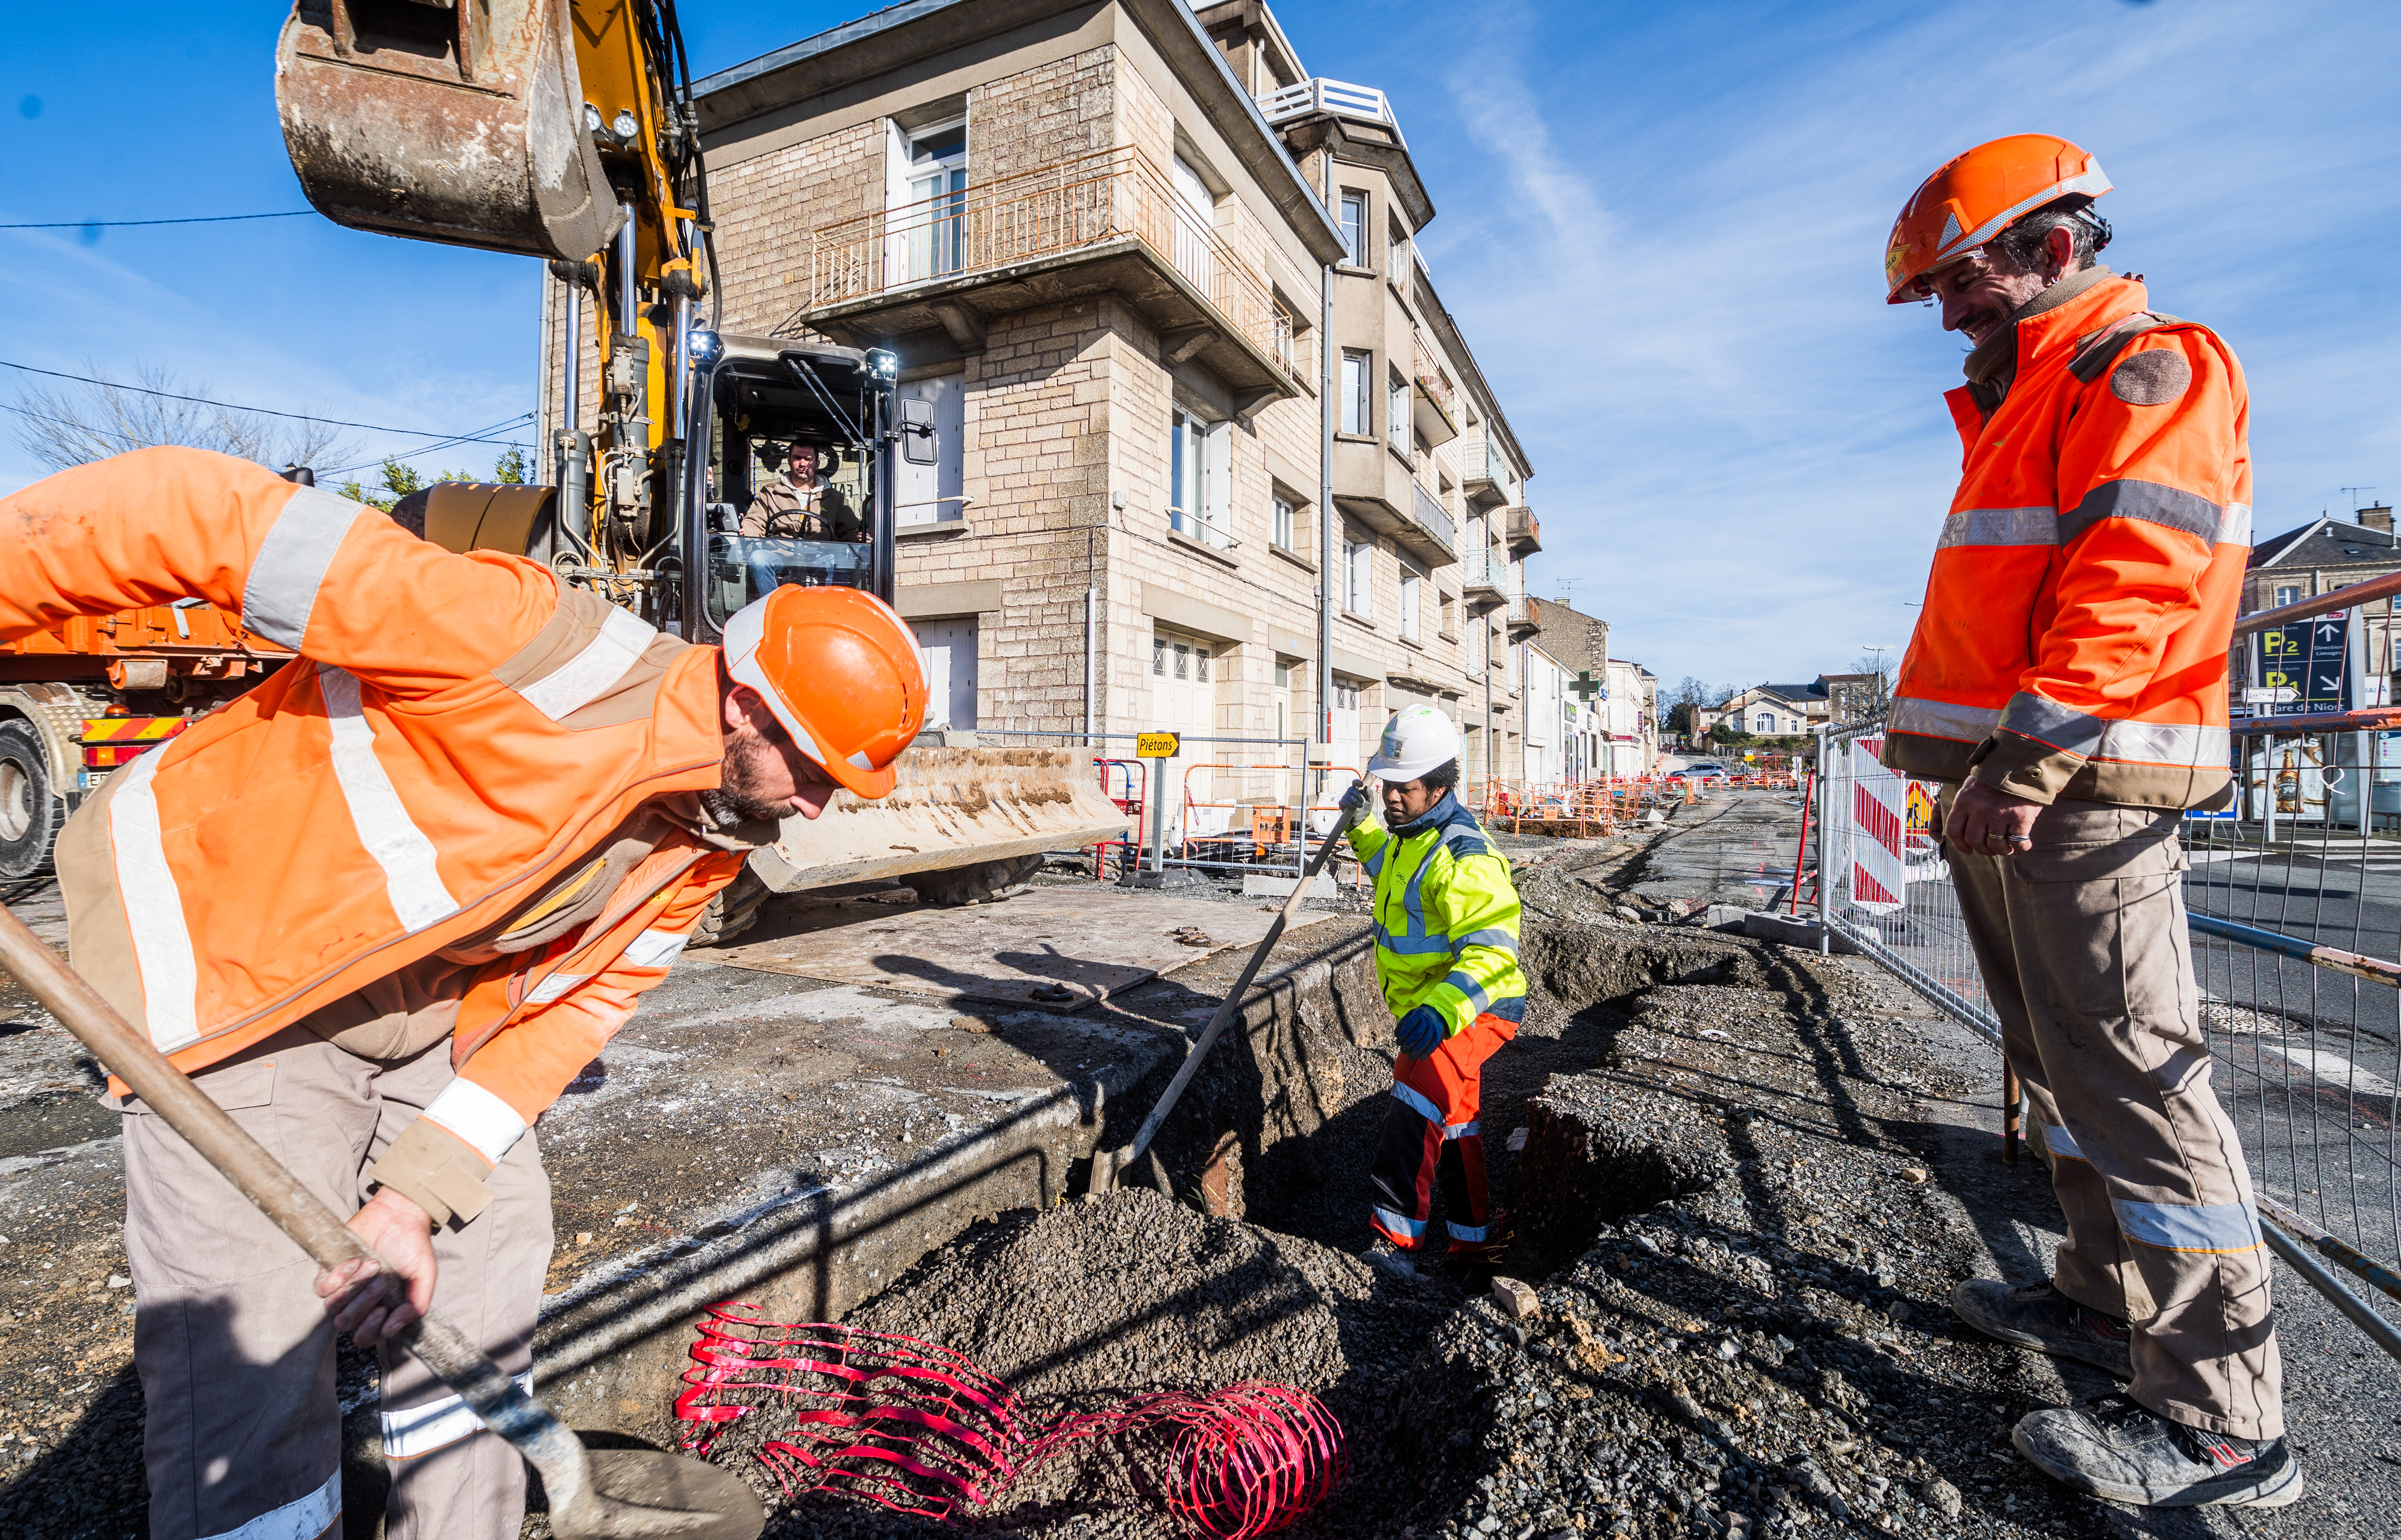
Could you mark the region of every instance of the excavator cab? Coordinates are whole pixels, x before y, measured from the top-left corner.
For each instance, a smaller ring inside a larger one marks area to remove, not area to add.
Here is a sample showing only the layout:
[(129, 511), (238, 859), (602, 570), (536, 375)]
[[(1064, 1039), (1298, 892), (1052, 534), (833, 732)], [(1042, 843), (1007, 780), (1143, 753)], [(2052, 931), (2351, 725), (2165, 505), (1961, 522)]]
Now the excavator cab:
[(701, 334), (690, 350), (693, 361), (690, 499), (684, 545), (700, 558), (690, 563), (682, 612), (698, 621), (685, 630), (690, 640), (714, 641), (732, 614), (782, 584), (854, 586), (891, 600), (894, 562), (889, 454), (896, 359), (888, 352), (792, 343), (768, 337)]

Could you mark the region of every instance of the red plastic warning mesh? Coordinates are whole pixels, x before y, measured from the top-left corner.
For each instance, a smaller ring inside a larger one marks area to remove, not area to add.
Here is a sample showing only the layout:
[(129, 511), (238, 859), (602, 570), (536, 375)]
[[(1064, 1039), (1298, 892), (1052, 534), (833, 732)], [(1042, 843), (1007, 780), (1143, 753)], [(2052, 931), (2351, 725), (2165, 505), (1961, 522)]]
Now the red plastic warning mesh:
[(1204, 1397), (1168, 1391), (1139, 1397), (1111, 1410), (1066, 1416), (1038, 1430), (1010, 1388), (956, 1353), (912, 1339), (833, 1325), (761, 1322), (748, 1305), (722, 1303), (701, 1322), (675, 1415), (697, 1426), (684, 1446), (705, 1454), (725, 1425), (772, 1402), (789, 1408), (792, 1426), (759, 1451), (789, 1497), (818, 1490), (844, 1492), (913, 1516), (946, 1519), (959, 1504), (986, 1506), (1022, 1475), (1077, 1439), (1113, 1439), (1154, 1487), (1171, 1513), (1197, 1534), (1245, 1540), (1287, 1526), (1333, 1492), (1347, 1468), (1342, 1429), (1317, 1398), (1294, 1388), (1247, 1382)]

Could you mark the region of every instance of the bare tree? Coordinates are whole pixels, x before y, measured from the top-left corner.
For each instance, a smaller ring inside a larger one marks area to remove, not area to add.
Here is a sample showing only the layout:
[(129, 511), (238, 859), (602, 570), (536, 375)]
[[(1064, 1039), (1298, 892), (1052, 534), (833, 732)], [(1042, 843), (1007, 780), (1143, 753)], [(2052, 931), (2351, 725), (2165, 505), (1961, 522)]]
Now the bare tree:
[[(205, 401), (206, 390), (189, 388), (162, 366), (141, 365), (134, 387), (100, 379), (73, 386), (22, 385), (17, 394), (13, 424), (18, 441), (32, 457), (57, 470), (146, 447), (172, 444), (217, 450), (277, 469), (289, 464), (310, 465), (351, 457), (356, 451), (336, 428), (314, 419), (275, 416)], [(86, 370), (97, 376), (100, 369), (87, 362)]]

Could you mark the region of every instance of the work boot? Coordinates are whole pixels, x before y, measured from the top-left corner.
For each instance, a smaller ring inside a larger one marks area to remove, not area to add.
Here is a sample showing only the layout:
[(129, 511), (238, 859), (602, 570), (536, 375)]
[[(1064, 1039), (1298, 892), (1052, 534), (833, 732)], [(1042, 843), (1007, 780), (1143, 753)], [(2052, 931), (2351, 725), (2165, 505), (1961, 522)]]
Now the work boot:
[(1415, 1281), (1420, 1275), (1419, 1260), (1412, 1254), (1379, 1235), (1363, 1255), (1363, 1259), (1372, 1267), (1397, 1280)]
[(2164, 1419), (2120, 1394), (2091, 1399), (2084, 1409), (2051, 1408), (2021, 1418), (2013, 1432), (2014, 1446), (2030, 1463), (2063, 1483), (2106, 1499), (2149, 1506), (2231, 1506), (2271, 1507), (2291, 1504), (2303, 1493), (2303, 1476), (2284, 1439), (2250, 1440), (2209, 1433)]
[(2124, 1382), (2133, 1380), (2129, 1323), (2076, 1302), (2059, 1292), (2051, 1278), (2012, 1288), (1995, 1279), (1970, 1278), (1955, 1287), (1951, 1306), (1961, 1319), (1983, 1333), (2001, 1341), (2090, 1364)]

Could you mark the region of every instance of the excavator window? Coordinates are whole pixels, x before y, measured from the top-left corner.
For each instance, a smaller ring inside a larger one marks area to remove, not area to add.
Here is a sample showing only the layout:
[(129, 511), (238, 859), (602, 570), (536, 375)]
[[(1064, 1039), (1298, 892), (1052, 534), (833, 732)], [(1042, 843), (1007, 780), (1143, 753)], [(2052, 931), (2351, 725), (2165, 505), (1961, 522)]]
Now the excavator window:
[(865, 404), (856, 378), (827, 380), (818, 370), (819, 393), (784, 367), (748, 359), (731, 359), (716, 372), (710, 401), (706, 589), (711, 624), (719, 629), (733, 613), (781, 584), (872, 586), (872, 461), (851, 438)]

